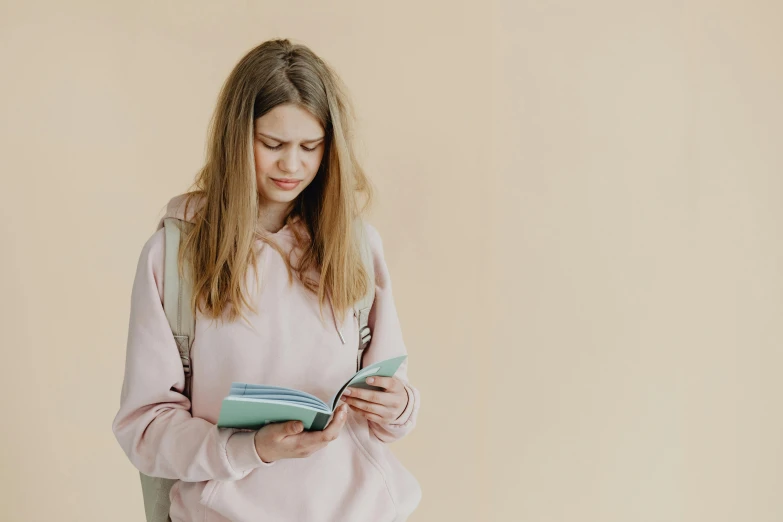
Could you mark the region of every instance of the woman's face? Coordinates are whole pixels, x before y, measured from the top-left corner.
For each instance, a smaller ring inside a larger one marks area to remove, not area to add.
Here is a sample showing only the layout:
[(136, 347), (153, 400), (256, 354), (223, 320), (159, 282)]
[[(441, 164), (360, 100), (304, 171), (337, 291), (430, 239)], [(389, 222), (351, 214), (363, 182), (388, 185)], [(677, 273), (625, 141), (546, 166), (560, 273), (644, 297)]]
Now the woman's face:
[(310, 183), (317, 174), (324, 152), (324, 130), (319, 121), (308, 111), (294, 104), (284, 104), (278, 106), (254, 121), (254, 157), (257, 185), (261, 206), (287, 208)]

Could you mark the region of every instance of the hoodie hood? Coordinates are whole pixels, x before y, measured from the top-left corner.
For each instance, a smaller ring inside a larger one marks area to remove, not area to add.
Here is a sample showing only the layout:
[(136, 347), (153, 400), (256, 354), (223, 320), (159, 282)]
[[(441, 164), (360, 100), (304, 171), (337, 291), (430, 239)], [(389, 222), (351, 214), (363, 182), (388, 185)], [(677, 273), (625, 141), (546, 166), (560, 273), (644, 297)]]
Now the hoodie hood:
[(185, 193), (174, 197), (167, 203), (166, 209), (164, 214), (159, 220), (157, 228), (163, 227), (163, 221), (167, 218), (172, 217), (192, 223), (198, 210), (203, 207), (205, 200), (204, 196), (193, 196), (187, 209), (187, 214), (185, 211), (186, 203), (189, 193)]
[[(157, 228), (162, 228), (164, 219), (172, 217), (191, 223), (195, 223), (195, 217), (200, 209), (204, 206), (206, 199), (204, 195), (198, 195), (190, 196), (190, 202), (186, 205), (188, 197), (192, 193), (186, 193), (173, 197), (167, 204), (164, 215), (159, 219)], [(262, 235), (275, 238), (284, 235), (292, 235), (290, 225), (295, 224), (299, 224), (301, 220), (299, 216), (295, 216), (290, 223), (286, 223), (278, 232), (271, 233), (262, 229), (257, 230), (258, 235)], [(304, 226), (298, 226), (298, 232), (306, 237), (310, 235)]]

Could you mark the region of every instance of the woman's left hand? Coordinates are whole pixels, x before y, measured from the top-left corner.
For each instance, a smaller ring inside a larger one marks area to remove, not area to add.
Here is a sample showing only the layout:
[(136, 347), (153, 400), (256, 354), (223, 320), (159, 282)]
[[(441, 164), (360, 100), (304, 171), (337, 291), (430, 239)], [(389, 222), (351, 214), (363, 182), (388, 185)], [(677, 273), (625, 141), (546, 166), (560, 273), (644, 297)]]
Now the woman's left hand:
[(345, 389), (342, 399), (352, 410), (362, 415), (367, 419), (377, 423), (386, 424), (392, 423), (399, 418), (406, 408), (408, 401), (408, 395), (402, 382), (396, 377), (368, 377), (366, 383), (384, 389), (379, 391), (353, 387), (349, 387)]

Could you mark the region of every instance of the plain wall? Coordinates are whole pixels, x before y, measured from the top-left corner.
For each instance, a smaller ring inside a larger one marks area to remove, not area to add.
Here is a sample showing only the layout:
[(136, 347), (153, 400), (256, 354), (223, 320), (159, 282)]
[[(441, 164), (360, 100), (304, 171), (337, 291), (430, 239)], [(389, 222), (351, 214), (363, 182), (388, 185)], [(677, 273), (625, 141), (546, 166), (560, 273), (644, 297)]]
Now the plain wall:
[(783, 422), (781, 418), (783, 335), (783, 37), (778, 29), (783, 10), (778, 2), (441, 1), (411, 2), (49, 2), (0, 2), (0, 322), (0, 521), (138, 521), (144, 518), (138, 476), (112, 435), (111, 422), (119, 405), (131, 287), (138, 255), (169, 198), (185, 190), (203, 161), (207, 127), (222, 81), (245, 52), (266, 39), (283, 36), (308, 45), (335, 67), (349, 88), (359, 115), (360, 155), (378, 191), (371, 219), (381, 233), (410, 357), (410, 378), (423, 394), (418, 430), (391, 447), (422, 484), (423, 501), (411, 521), (637, 522), (646, 521), (770, 522), (783, 520)]

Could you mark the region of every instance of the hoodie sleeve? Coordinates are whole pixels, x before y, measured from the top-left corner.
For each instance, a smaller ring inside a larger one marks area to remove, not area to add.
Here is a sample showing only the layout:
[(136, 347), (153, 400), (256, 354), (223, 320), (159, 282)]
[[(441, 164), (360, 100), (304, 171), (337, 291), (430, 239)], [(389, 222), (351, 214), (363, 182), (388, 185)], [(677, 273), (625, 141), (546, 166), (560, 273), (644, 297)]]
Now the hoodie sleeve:
[[(393, 298), (389, 272), (384, 258), (382, 240), (377, 230), (367, 223), (367, 234), (373, 254), (376, 283), (375, 299), (368, 318), (368, 323), (372, 333), (372, 340), (363, 357), (363, 367), (396, 356), (408, 354), (402, 335), (401, 327)], [(384, 442), (394, 442), (412, 431), (416, 424), (420, 402), (420, 392), (408, 382), (407, 370), (410, 356), (402, 364), (395, 375), (404, 383), (408, 399), (407, 405), (399, 418), (392, 423), (384, 424), (368, 421), (371, 430), (377, 438)]]
[(244, 477), (257, 467), (270, 465), (261, 460), (256, 451), (254, 441), (255, 431), (220, 428), (204, 419), (191, 417), (190, 400), (183, 394), (185, 378), (179, 354), (162, 303), (163, 287), (165, 231), (160, 228), (144, 245), (138, 263), (132, 291), (124, 377), (119, 408), (112, 426), (114, 434), (129, 459), (138, 470), (147, 475), (193, 482), (209, 480), (236, 480)]

